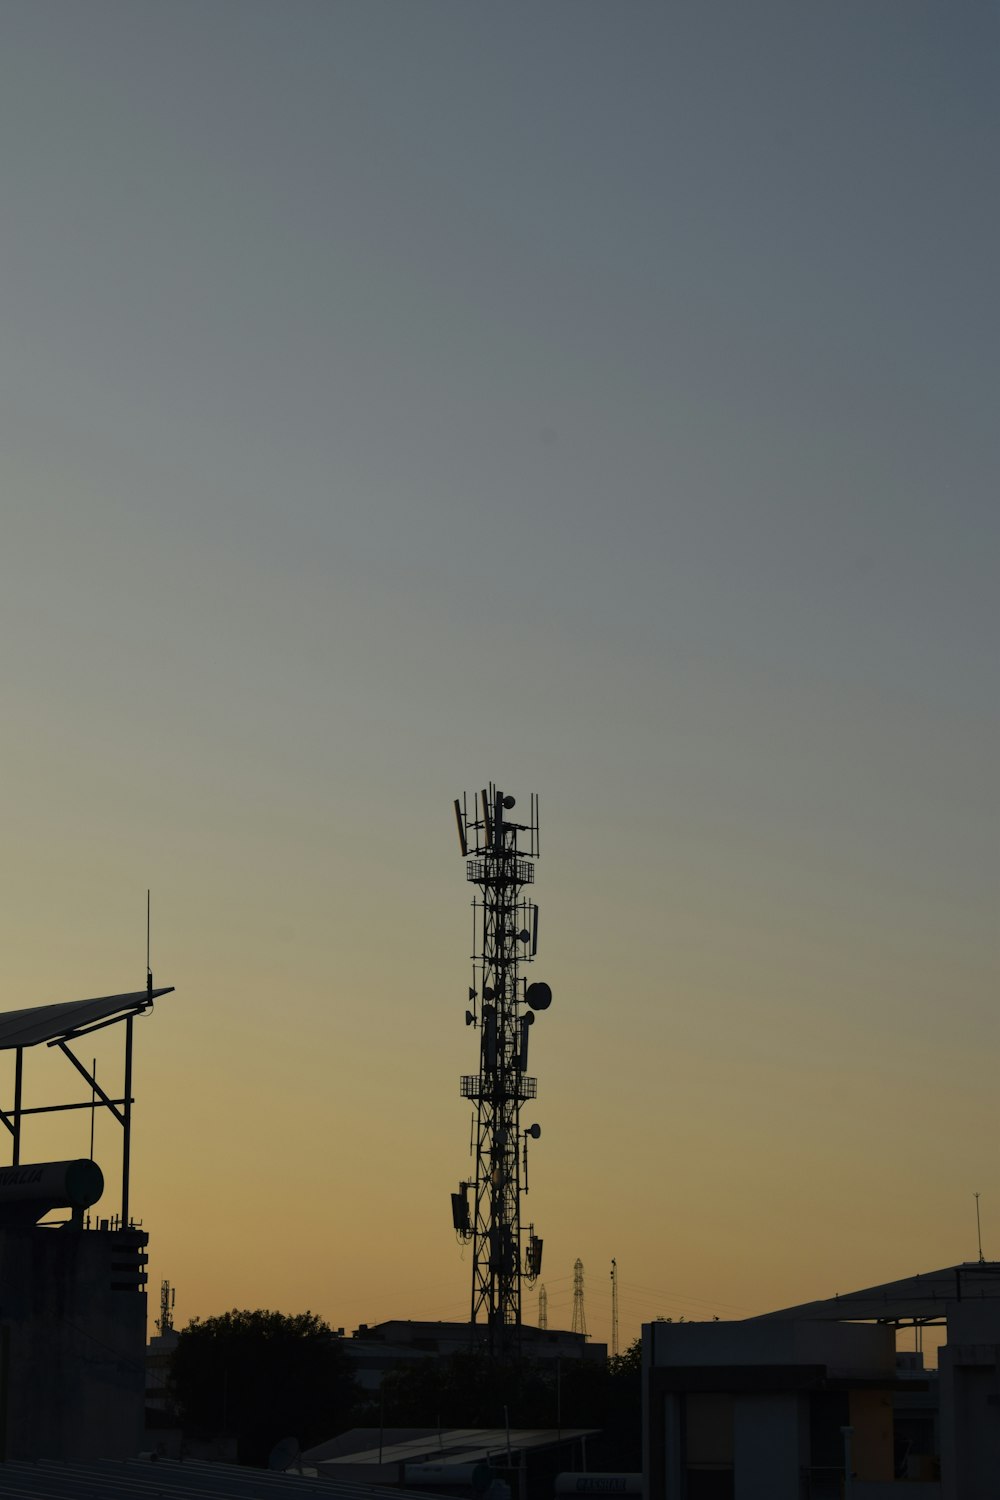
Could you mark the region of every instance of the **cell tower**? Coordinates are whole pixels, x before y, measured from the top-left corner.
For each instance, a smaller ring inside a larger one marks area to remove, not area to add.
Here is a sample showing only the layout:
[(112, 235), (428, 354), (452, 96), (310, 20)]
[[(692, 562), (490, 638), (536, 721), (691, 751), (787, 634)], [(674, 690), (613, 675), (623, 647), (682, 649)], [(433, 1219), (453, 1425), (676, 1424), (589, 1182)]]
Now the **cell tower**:
[(586, 1336), (587, 1332), (584, 1303), (584, 1267), (582, 1261), (578, 1258), (574, 1264), (574, 1283), (571, 1331)]
[(547, 1329), (548, 1324), (547, 1319), (547, 1307), (548, 1301), (546, 1288), (543, 1284), (539, 1289), (538, 1310), (538, 1325), (539, 1329), (543, 1330)]
[(163, 1280), (161, 1284), (160, 1297), (160, 1316), (156, 1325), (161, 1336), (173, 1332), (173, 1312), (176, 1296), (176, 1289), (171, 1287), (169, 1280)]
[(533, 1124), (521, 1133), (520, 1104), (537, 1096), (537, 1080), (527, 1074), (529, 1035), (536, 1013), (549, 1008), (552, 990), (544, 983), (527, 984), (519, 968), (535, 958), (538, 941), (538, 908), (522, 894), (535, 878), (533, 860), (539, 856), (538, 797), (531, 794), (528, 822), (517, 823), (508, 817), (516, 801), (491, 784), (479, 794), (454, 801), (459, 840), (469, 882), (478, 888), (473, 903), (473, 979), (465, 1021), (479, 1030), (479, 1072), (461, 1079), (461, 1096), (475, 1102), (471, 1148), (476, 1176), (452, 1195), (453, 1224), (462, 1239), (473, 1242), (471, 1325), (486, 1325), (485, 1344), (491, 1356), (517, 1351), (522, 1314), (522, 1278), (533, 1283), (540, 1273), (543, 1243), (529, 1224), (526, 1246), (522, 1249), (520, 1194), (527, 1192), (528, 1139), (538, 1140), (541, 1126)]
[(610, 1274), (611, 1284), (611, 1351), (612, 1357), (617, 1357), (619, 1353), (619, 1326), (617, 1266), (616, 1259), (612, 1257)]

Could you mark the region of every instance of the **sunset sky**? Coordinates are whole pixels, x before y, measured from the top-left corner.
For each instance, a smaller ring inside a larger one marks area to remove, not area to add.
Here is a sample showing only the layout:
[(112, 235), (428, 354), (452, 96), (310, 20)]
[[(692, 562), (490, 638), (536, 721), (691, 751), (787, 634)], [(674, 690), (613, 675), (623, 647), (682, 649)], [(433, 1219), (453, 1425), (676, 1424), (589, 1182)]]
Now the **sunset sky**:
[[(0, 590), (4, 756), (0, 1009), (142, 987), (147, 886), (152, 888), (154, 976), (177, 989), (137, 1026), (134, 1209), (150, 1233), (150, 1291), (174, 1281), (180, 1322), (238, 1305), (314, 1311), (335, 1324), (468, 1316), (471, 1264), (451, 1232), (449, 1194), (471, 1167), (459, 1076), (477, 1069), (476, 1038), (464, 1025), (471, 917), (450, 802), (487, 782), (541, 802), (540, 953), (532, 974), (555, 992), (531, 1039), (540, 1126), (524, 1213), (544, 1238), (550, 1326), (570, 1326), (573, 1261), (584, 1260), (589, 1333), (608, 1339), (610, 1258), (619, 1263), (623, 1343), (651, 1316), (740, 1316), (976, 1257), (974, 1191), (981, 1191), (984, 1251), (1000, 1259), (997, 1117), (1000, 678), (998, 451), (1000, 11), (971, 0), (698, 0), (0, 0)], [(26, 1134), (25, 1159), (87, 1154), (84, 1112)], [(81, 1097), (68, 1067), (31, 1055), (28, 1103)], [(96, 1156), (111, 1177), (118, 1132), (99, 1121)], [(103, 1032), (92, 1048), (110, 1081), (115, 1040)]]

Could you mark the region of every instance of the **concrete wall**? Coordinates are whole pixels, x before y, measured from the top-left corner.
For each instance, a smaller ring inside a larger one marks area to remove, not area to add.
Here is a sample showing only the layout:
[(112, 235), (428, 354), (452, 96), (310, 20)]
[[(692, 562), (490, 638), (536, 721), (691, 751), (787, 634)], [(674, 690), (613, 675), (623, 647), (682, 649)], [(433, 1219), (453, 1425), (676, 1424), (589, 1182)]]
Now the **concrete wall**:
[[(842, 1442), (838, 1425), (833, 1431), (835, 1446), (832, 1456), (820, 1455), (823, 1420), (854, 1424), (854, 1472), (869, 1481), (893, 1478), (892, 1410), (889, 1389), (895, 1378), (895, 1331), (868, 1325), (764, 1321), (646, 1325), (643, 1337), (644, 1463), (647, 1500), (683, 1500), (710, 1477), (722, 1494), (731, 1474), (733, 1500), (800, 1500), (804, 1474), (816, 1464), (842, 1475)], [(840, 1401), (843, 1415), (824, 1413), (831, 1398)], [(886, 1381), (882, 1391), (872, 1383)]]
[(808, 1406), (805, 1396), (793, 1394), (768, 1394), (759, 1396), (743, 1395), (736, 1400), (734, 1408), (734, 1500), (761, 1500), (766, 1493), (767, 1500), (802, 1500), (802, 1470), (809, 1462)]
[(895, 1376), (895, 1334), (891, 1328), (846, 1323), (753, 1320), (744, 1322), (678, 1323), (653, 1322), (650, 1326), (650, 1359), (653, 1364), (702, 1365), (825, 1365), (832, 1378)]
[(91, 1459), (132, 1457), (141, 1450), (144, 1414), (146, 1301), (143, 1269), (147, 1236), (139, 1230), (106, 1231), (32, 1227), (0, 1230), (0, 1453), (8, 1459)]
[(957, 1343), (950, 1340), (939, 1351), (941, 1458), (942, 1492), (944, 1500), (996, 1500), (1000, 1488), (1000, 1345), (986, 1342)]
[(851, 1391), (849, 1401), (849, 1423), (852, 1427), (852, 1467), (855, 1474), (866, 1481), (881, 1482), (892, 1482), (894, 1478), (894, 1442), (892, 1398), (890, 1392), (864, 1389)]

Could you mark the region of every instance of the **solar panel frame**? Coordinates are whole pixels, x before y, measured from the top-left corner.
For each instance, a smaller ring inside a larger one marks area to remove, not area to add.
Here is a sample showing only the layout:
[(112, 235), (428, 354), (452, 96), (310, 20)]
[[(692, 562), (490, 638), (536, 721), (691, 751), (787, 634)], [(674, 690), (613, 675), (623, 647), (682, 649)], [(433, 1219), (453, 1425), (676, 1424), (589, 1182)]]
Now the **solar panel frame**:
[(148, 1008), (150, 1001), (172, 992), (174, 986), (28, 1008), (0, 1013), (0, 1051), (26, 1048), (70, 1037), (81, 1028), (96, 1023), (139, 1014)]

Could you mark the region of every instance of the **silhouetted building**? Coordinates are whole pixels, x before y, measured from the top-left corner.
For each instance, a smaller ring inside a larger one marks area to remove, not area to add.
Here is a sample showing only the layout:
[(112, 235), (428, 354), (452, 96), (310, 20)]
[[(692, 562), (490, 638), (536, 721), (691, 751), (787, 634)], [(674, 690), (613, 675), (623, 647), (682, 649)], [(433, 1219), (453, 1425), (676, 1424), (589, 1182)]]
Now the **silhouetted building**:
[[(839, 1500), (850, 1472), (852, 1500), (885, 1500), (897, 1492), (901, 1500), (994, 1500), (1000, 1489), (1000, 1263), (966, 1263), (734, 1323), (648, 1324), (643, 1329), (644, 1438), (647, 1500)], [(921, 1356), (894, 1350), (898, 1327), (946, 1326), (937, 1377), (923, 1370)]]
[[(377, 1390), (385, 1371), (432, 1358), (467, 1352), (480, 1346), (476, 1331), (486, 1332), (482, 1324), (398, 1320), (388, 1320), (376, 1325), (362, 1325), (341, 1345), (352, 1362), (352, 1373), (365, 1390)], [(519, 1332), (522, 1357), (532, 1360), (585, 1360), (603, 1363), (607, 1357), (607, 1345), (590, 1342), (584, 1335), (563, 1330), (541, 1329), (522, 1323)]]
[(5, 1433), (5, 1458), (101, 1458), (134, 1456), (142, 1447), (145, 1375), (143, 1362), (146, 1310), (142, 1285), (147, 1235), (135, 1229), (77, 1231), (32, 1227), (0, 1229), (0, 1310), (7, 1377), (0, 1391), (0, 1426)]
[[(144, 1426), (147, 1235), (128, 1217), (133, 1020), (168, 990), (153, 990), (151, 975), (145, 991), (13, 1011), (0, 1015), (0, 1052), (14, 1053), (14, 1103), (0, 1113), (12, 1139), (12, 1163), (0, 1169), (0, 1456), (6, 1460), (127, 1458), (141, 1452)], [(92, 1221), (86, 1211), (102, 1199), (104, 1176), (92, 1159), (24, 1163), (20, 1150), (27, 1117), (89, 1107), (75, 1102), (26, 1107), (23, 1102), (23, 1078), (30, 1049), (43, 1045), (58, 1048), (92, 1089), (93, 1108), (109, 1110), (122, 1128), (121, 1213)], [(78, 1039), (118, 1022), (124, 1023), (123, 1089), (111, 1098), (72, 1049)], [(41, 1222), (54, 1212), (68, 1215), (59, 1222)]]

